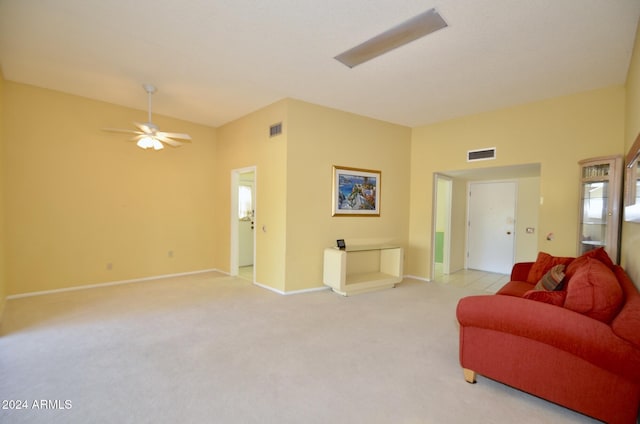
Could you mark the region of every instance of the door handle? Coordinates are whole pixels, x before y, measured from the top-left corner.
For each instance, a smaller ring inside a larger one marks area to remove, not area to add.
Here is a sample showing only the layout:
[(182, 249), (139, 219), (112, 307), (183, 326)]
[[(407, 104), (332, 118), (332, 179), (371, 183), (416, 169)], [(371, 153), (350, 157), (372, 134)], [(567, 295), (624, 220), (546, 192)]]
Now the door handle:
[(511, 231), (507, 231), (506, 233), (507, 235), (511, 235)]

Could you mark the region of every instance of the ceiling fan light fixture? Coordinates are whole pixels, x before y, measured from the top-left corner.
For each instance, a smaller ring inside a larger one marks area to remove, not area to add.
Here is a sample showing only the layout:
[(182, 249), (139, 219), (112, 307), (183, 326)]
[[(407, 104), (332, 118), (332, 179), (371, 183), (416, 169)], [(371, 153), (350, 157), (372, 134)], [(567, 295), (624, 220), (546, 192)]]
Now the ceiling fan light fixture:
[(161, 142), (154, 137), (152, 142), (152, 146), (154, 149), (155, 150), (159, 150), (163, 149), (163, 146)]
[(334, 58), (350, 68), (354, 67), (365, 62), (420, 38), (448, 26), (446, 22), (436, 10), (432, 8), (348, 50), (336, 56)]
[(152, 137), (146, 136), (146, 137), (139, 138), (141, 139), (137, 142), (137, 146), (143, 149), (145, 149), (153, 147), (153, 141)]

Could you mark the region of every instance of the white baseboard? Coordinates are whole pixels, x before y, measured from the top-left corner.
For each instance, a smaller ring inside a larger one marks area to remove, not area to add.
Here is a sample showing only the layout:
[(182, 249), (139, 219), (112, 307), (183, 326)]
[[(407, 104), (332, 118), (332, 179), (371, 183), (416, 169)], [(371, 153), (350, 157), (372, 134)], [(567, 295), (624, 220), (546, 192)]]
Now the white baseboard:
[(307, 293), (320, 291), (329, 290), (329, 287), (319, 287), (307, 289), (298, 290), (290, 291), (284, 291), (271, 287), (267, 285), (256, 282), (252, 284), (271, 291), (281, 295), (290, 295)]
[[(330, 290), (330, 287), (326, 286), (307, 289), (296, 290), (292, 291), (283, 291), (261, 283), (255, 282), (253, 284), (260, 287), (271, 291), (281, 295), (290, 295), (301, 294), (326, 290)], [(426, 278), (416, 276), (408, 275), (403, 275), (403, 278), (413, 279), (425, 282), (431, 282), (431, 280)]]
[(403, 275), (403, 278), (406, 278), (418, 280), (426, 282), (431, 282), (431, 279), (427, 278), (410, 275)]
[(57, 293), (80, 290), (104, 287), (141, 282), (158, 279), (161, 279), (191, 275), (209, 272), (219, 272), (228, 275), (228, 273), (215, 269), (207, 269), (203, 270), (193, 271), (188, 272), (162, 275), (145, 277), (133, 279), (124, 280), (109, 282), (77, 286), (64, 288), (41, 291), (20, 294), (10, 295), (5, 299), (13, 299)]

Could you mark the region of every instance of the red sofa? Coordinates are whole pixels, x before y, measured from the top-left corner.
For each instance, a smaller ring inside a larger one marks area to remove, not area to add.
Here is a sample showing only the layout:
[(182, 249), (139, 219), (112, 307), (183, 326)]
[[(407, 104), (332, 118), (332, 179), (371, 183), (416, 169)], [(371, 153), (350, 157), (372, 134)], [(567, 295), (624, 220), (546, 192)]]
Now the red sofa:
[[(465, 378), (468, 382), (475, 383), (476, 373), (608, 423), (636, 423), (640, 401), (640, 294), (624, 270), (613, 263), (601, 248), (575, 259), (556, 257), (541, 252), (535, 262), (519, 263), (513, 267), (510, 281), (495, 294), (465, 297), (459, 301), (456, 312), (460, 328), (459, 355)], [(544, 277), (549, 277), (552, 268), (566, 270), (561, 286), (552, 291), (546, 290), (537, 283)]]

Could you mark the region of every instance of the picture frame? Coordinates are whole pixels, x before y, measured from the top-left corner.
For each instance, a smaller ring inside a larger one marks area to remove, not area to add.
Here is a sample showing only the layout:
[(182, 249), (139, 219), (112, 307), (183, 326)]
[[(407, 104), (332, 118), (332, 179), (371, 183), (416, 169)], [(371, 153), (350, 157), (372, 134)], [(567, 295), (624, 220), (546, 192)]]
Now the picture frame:
[(380, 217), (381, 171), (367, 169), (337, 166), (333, 165), (332, 192), (332, 216), (357, 216)]

